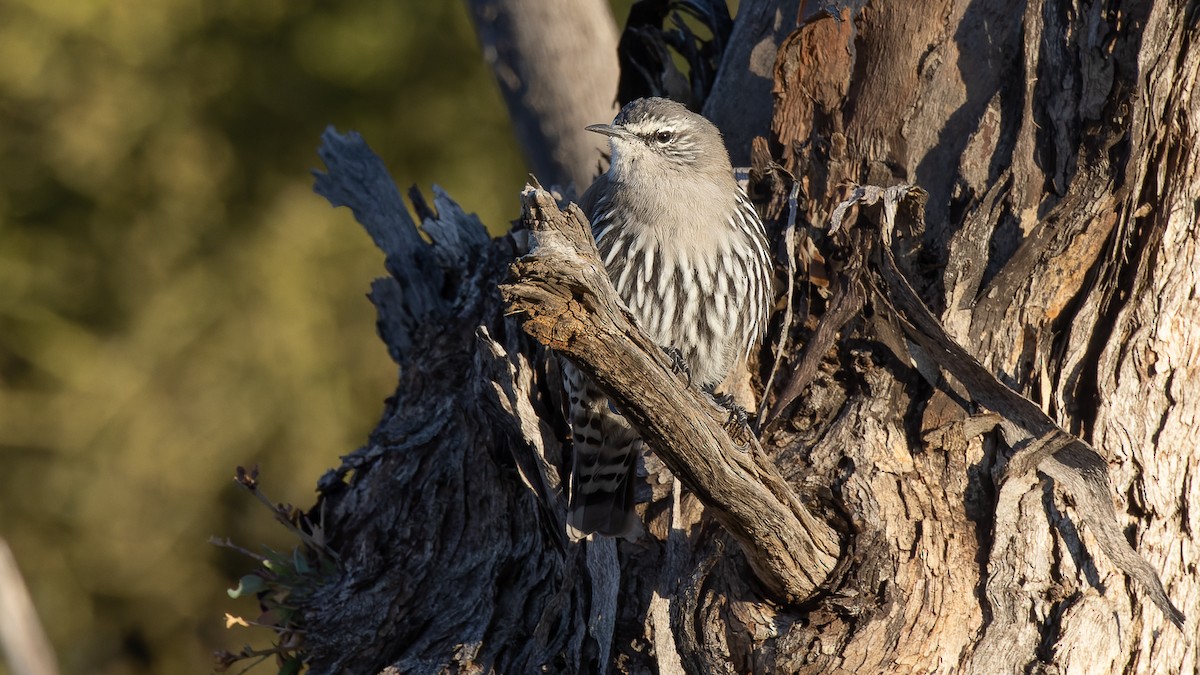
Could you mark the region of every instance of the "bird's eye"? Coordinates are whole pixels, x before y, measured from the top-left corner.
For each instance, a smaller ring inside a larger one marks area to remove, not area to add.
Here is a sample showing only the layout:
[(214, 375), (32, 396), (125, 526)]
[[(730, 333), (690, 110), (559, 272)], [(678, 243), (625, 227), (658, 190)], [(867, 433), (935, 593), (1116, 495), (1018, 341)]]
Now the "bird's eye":
[(672, 132), (663, 130), (664, 131), (658, 131), (655, 136), (656, 141), (661, 144), (665, 144), (671, 142), (674, 136), (673, 136)]

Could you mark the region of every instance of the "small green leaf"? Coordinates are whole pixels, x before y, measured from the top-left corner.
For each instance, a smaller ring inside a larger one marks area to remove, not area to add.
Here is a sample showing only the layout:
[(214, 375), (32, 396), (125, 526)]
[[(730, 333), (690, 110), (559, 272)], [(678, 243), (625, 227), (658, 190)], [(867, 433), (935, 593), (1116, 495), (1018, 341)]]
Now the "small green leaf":
[(264, 580), (260, 576), (253, 574), (242, 576), (236, 589), (228, 589), (227, 593), (230, 597), (235, 599), (247, 595), (252, 595), (262, 590), (265, 586)]
[(295, 549), (293, 556), (293, 560), (296, 571), (301, 574), (306, 574), (311, 571), (311, 567), (305, 557), (299, 549)]

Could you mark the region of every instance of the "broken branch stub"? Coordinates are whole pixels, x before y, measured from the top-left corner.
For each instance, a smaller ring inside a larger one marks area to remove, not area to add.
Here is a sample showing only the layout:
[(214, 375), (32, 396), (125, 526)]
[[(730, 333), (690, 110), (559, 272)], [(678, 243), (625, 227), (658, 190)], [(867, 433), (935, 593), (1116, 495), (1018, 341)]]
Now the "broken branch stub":
[(561, 210), (548, 192), (528, 185), (523, 192), (524, 221), (531, 233), (531, 252), (513, 264), (513, 283), (500, 287), (511, 313), (523, 315), (523, 328), (534, 338), (572, 360), (609, 395), (667, 467), (688, 486), (739, 543), (759, 581), (772, 596), (792, 604), (810, 599), (835, 566), (841, 547), (837, 533), (802, 504), (754, 438), (746, 432), (747, 444), (738, 445), (721, 424), (726, 414), (711, 398), (676, 375), (667, 356), (639, 327), (617, 297), (591, 237), (587, 219), (575, 205)]

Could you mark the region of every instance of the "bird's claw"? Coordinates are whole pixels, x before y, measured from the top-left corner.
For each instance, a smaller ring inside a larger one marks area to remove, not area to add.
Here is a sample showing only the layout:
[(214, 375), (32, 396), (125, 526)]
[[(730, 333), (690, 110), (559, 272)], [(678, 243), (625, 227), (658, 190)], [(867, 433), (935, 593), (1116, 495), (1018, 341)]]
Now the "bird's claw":
[(690, 369), (681, 351), (675, 347), (663, 347), (662, 349), (671, 360), (672, 364), (672, 370), (677, 374), (682, 374), (686, 377), (689, 387), (691, 383), (691, 376)]
[(716, 394), (713, 387), (709, 386), (704, 388), (716, 404), (728, 411), (728, 416), (723, 426), (731, 435), (749, 427), (749, 418), (746, 409), (738, 404), (731, 394)]

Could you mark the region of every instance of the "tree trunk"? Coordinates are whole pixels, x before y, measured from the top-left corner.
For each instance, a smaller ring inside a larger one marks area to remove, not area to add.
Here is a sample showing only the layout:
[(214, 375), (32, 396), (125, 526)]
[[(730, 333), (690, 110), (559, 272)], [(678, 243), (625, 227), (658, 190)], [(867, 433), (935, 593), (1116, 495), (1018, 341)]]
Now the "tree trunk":
[(549, 184), (567, 185), (573, 182), (581, 194), (598, 171), (600, 151), (607, 148), (606, 139), (596, 134), (579, 133), (586, 125), (609, 120), (616, 114), (618, 72), (616, 27), (607, 0), (467, 0), (479, 40), (509, 110), (513, 125), (533, 172)]
[[(336, 206), (349, 205), (386, 254), (388, 275), (372, 287), (382, 336), (400, 367), (398, 386), (371, 440), (318, 483), (322, 498), (310, 514), (338, 567), (296, 595), (311, 672), (846, 672), (1197, 672), (1195, 617), (1200, 606), (1196, 543), (1200, 361), (1200, 5), (1180, 0), (1125, 5), (917, 0), (814, 15), (789, 34), (774, 56), (772, 127), (737, 130), (754, 141), (754, 178), (779, 246), (781, 307), (753, 369), (763, 401), (758, 443), (731, 424), (679, 381), (635, 327), (624, 327), (601, 275), (584, 275), (587, 245), (542, 191), (527, 190), (525, 227), (495, 240), (440, 191), (414, 224), (380, 163), (355, 135), (325, 134), (317, 190)], [(648, 453), (638, 502), (648, 533), (638, 541), (568, 541), (563, 530), (566, 436), (555, 363), (544, 343), (574, 359), (615, 396), (660, 454)], [(815, 580), (793, 587), (795, 566), (762, 562), (788, 544)], [(743, 494), (768, 495), (743, 517)], [(1178, 629), (1172, 602), (1192, 617)], [(741, 487), (717, 489), (728, 470)], [(782, 524), (759, 528), (754, 513)]]

